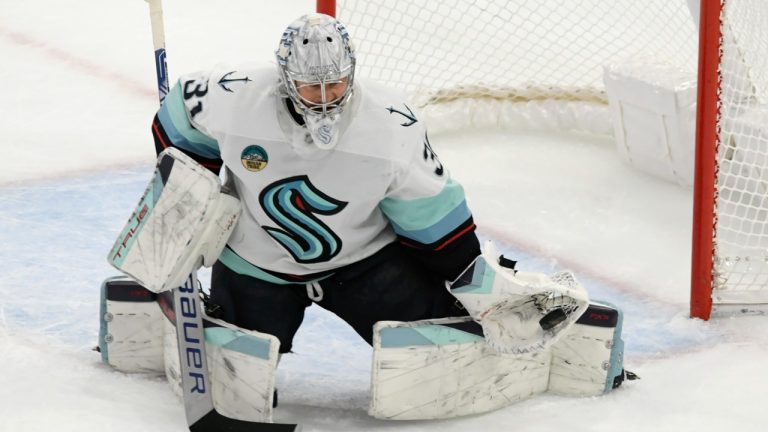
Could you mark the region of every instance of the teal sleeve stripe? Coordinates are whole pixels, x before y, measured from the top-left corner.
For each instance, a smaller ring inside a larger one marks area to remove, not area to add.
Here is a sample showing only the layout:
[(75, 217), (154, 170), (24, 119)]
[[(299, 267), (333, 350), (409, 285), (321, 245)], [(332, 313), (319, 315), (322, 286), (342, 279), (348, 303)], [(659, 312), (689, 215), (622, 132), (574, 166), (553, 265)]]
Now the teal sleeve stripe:
[(220, 151), (217, 141), (195, 129), (190, 123), (182, 97), (180, 85), (176, 84), (172, 89), (166, 98), (158, 113), (158, 117), (166, 133), (173, 145), (180, 148), (209, 159), (220, 159)]
[(468, 220), (472, 215), (465, 201), (462, 200), (457, 207), (453, 209), (441, 219), (435, 222), (430, 226), (426, 228), (417, 230), (408, 230), (395, 220), (390, 218), (394, 231), (400, 236), (408, 238), (425, 245), (432, 244), (442, 239)]
[(405, 231), (417, 231), (431, 227), (439, 222), (452, 211), (463, 203), (465, 198), (462, 186), (450, 178), (441, 192), (435, 196), (408, 200), (402, 200), (394, 198), (386, 198), (380, 202), (380, 207), (387, 217)]
[(219, 261), (231, 270), (239, 274), (250, 276), (267, 282), (283, 285), (291, 284), (295, 284), (295, 281), (291, 282), (276, 277), (262, 270), (239, 256), (230, 249), (225, 247), (224, 250), (219, 257)]

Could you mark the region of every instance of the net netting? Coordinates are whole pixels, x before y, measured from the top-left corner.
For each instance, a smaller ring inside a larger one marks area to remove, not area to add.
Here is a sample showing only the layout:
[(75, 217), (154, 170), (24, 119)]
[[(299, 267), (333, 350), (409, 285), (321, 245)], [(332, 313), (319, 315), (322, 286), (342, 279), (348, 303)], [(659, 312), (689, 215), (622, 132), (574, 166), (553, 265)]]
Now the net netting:
[(743, 304), (768, 302), (768, 28), (768, 3), (761, 0), (730, 0), (725, 2), (721, 18), (722, 40), (722, 55), (720, 67), (720, 109), (716, 211), (713, 299), (715, 303), (728, 303)]
[[(587, 119), (583, 122), (607, 121), (608, 114), (598, 109), (607, 105), (603, 76), (603, 67), (640, 56), (695, 72), (697, 53), (696, 26), (685, 0), (608, 1), (604, 0), (569, 1), (545, 0), (534, 1), (450, 0), (433, 1), (339, 0), (337, 4), (339, 18), (348, 25), (358, 51), (358, 74), (404, 90), (418, 107), (431, 109), (445, 103), (481, 99), (481, 105), (518, 104), (513, 110), (525, 105), (554, 110), (583, 109), (592, 105), (604, 119)], [(610, 125), (594, 126), (602, 133), (610, 133)], [(517, 122), (514, 111), (507, 121)], [(577, 108), (563, 107), (573, 101)], [(573, 127), (590, 129), (590, 125)], [(485, 123), (499, 123), (494, 119)]]

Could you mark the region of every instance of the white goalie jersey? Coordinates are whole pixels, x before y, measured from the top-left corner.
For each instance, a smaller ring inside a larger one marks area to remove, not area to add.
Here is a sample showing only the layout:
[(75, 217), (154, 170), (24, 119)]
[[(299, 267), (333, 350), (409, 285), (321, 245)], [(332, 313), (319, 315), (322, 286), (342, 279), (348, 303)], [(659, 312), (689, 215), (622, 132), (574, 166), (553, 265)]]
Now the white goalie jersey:
[(216, 172), (223, 163), (242, 202), (243, 213), (219, 260), (234, 271), (276, 283), (293, 283), (317, 279), (337, 268), (366, 258), (396, 239), (417, 249), (437, 250), (464, 234), (473, 233), (474, 225), (461, 186), (451, 179), (432, 149), (424, 125), (401, 95), (372, 83), (356, 84), (353, 97), (342, 115), (340, 140), (333, 150), (323, 150), (314, 145), (306, 129), (280, 92), (277, 75), (273, 69), (246, 67), (236, 68), (221, 67), (210, 72), (182, 76), (167, 97), (153, 124), (153, 133), (158, 150), (175, 146)]

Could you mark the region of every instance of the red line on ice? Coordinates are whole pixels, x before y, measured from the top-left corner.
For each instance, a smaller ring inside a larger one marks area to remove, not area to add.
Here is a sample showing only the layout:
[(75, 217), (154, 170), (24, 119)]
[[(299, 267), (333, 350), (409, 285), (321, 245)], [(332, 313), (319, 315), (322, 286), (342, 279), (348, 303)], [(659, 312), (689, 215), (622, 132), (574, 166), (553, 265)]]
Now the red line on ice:
[(111, 83), (119, 85), (120, 88), (140, 97), (156, 97), (156, 91), (129, 76), (107, 68), (93, 61), (76, 55), (62, 48), (57, 47), (27, 34), (11, 30), (0, 24), (0, 37), (16, 46), (33, 49), (53, 60), (66, 65), (70, 68)]

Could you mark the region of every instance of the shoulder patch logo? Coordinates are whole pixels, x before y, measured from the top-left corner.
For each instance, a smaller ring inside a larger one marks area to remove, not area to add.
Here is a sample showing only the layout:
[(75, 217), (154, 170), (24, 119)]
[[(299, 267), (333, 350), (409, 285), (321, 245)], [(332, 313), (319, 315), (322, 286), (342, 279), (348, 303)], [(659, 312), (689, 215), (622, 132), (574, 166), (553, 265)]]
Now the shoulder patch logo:
[(257, 172), (262, 170), (268, 165), (268, 154), (261, 146), (255, 145), (250, 145), (243, 149), (241, 153), (241, 162), (245, 169), (252, 172)]

